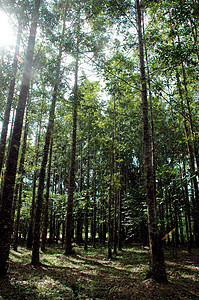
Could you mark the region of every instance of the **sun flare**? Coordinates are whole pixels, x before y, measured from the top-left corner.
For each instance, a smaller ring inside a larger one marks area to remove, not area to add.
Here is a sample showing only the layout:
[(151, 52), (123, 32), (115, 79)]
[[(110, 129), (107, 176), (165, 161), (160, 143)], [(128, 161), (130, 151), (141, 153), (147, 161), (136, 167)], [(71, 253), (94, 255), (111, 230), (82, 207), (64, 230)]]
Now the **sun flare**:
[(9, 18), (6, 14), (6, 13), (0, 10), (0, 47), (5, 47), (9, 46), (13, 43), (14, 35), (12, 28), (9, 22)]

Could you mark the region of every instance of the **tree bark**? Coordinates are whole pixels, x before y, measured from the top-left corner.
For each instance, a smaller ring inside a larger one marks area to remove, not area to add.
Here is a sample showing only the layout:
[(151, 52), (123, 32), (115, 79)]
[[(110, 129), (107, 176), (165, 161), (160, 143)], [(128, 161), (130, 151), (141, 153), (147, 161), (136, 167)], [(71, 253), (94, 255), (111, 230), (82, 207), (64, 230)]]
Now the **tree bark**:
[(152, 277), (158, 282), (167, 282), (166, 267), (165, 269), (164, 255), (162, 247), (162, 243), (160, 235), (158, 231), (157, 225), (156, 212), (155, 202), (154, 183), (153, 168), (152, 164), (151, 151), (151, 145), (149, 132), (148, 109), (147, 92), (145, 71), (144, 56), (143, 45), (141, 19), (141, 8), (140, 1), (136, 0), (137, 29), (138, 33), (139, 52), (140, 70), (141, 92), (142, 102), (142, 112), (143, 134), (143, 148), (145, 171), (146, 197), (147, 206), (148, 212), (148, 222), (149, 238), (151, 254), (151, 267)]
[(50, 117), (49, 119), (44, 148), (43, 153), (42, 162), (40, 171), (38, 189), (37, 193), (36, 206), (33, 235), (33, 240), (32, 263), (34, 265), (39, 265), (40, 263), (39, 258), (40, 230), (41, 216), (43, 200), (44, 181), (45, 179), (46, 167), (48, 158), (48, 154), (51, 136), (52, 136), (54, 124), (54, 117), (56, 98), (58, 90), (58, 83), (56, 83), (54, 89), (53, 95), (53, 99), (51, 105)]
[[(76, 228), (76, 240), (77, 244), (81, 244), (83, 240), (82, 235), (83, 221), (83, 217), (82, 210), (81, 208), (77, 208), (77, 214), (76, 223), (77, 221)], [(80, 161), (79, 162), (79, 176), (78, 191), (79, 195), (81, 195), (83, 187), (83, 175), (82, 177), (83, 171), (83, 165), (82, 148), (82, 139), (80, 139), (79, 150)], [(81, 126), (80, 124), (80, 128), (81, 130)]]
[(33, 235), (33, 223), (35, 211), (35, 201), (36, 189), (37, 173), (37, 169), (39, 154), (39, 150), (41, 134), (42, 124), (43, 107), (43, 103), (42, 101), (41, 117), (40, 115), (39, 127), (37, 136), (36, 140), (35, 159), (34, 165), (35, 171), (34, 169), (32, 188), (33, 189), (32, 196), (32, 200), (30, 212), (30, 218), (28, 226), (27, 247), (29, 249), (33, 248), (32, 247)]
[(191, 138), (192, 144), (194, 157), (195, 159), (195, 163), (197, 172), (197, 176), (199, 179), (199, 160), (198, 151), (197, 138), (197, 134), (195, 134), (192, 115), (191, 110), (190, 103), (187, 86), (186, 79), (186, 77), (184, 65), (182, 61), (182, 67), (183, 83), (185, 90), (186, 106), (187, 104), (188, 116), (191, 130), (191, 134), (192, 140)]
[(9, 122), (11, 107), (14, 93), (15, 85), (17, 70), (18, 61), (16, 55), (18, 52), (19, 54), (20, 42), (21, 40), (22, 28), (19, 23), (18, 29), (17, 38), (16, 42), (14, 58), (13, 65), (13, 72), (9, 88), (9, 91), (4, 116), (2, 128), (0, 143), (0, 175), (1, 173), (4, 162), (5, 152), (6, 144), (6, 140)]
[[(120, 179), (119, 184), (120, 184), (119, 188), (118, 197), (118, 250), (122, 250), (122, 191), (123, 187), (122, 180), (122, 173), (121, 156), (121, 151), (119, 148), (119, 171)], [(121, 120), (120, 111), (119, 113), (119, 129), (118, 127), (119, 135), (119, 146), (121, 143)], [(120, 104), (120, 102), (118, 99), (118, 104)]]
[(0, 275), (5, 275), (7, 271), (8, 266), (7, 262), (9, 255), (11, 236), (13, 221), (11, 218), (12, 212), (12, 205), (16, 173), (18, 157), (21, 136), (25, 109), (26, 103), (30, 82), (30, 78), (31, 74), (35, 43), (36, 37), (37, 23), (39, 15), (40, 0), (35, 0), (35, 6), (32, 23), (31, 22), (30, 32), (27, 51), (26, 59), (22, 81), (20, 91), (19, 99), (16, 114), (13, 132), (9, 150), (6, 163), (6, 167), (4, 179), (4, 183), (2, 191), (2, 197), (0, 213)]
[(18, 233), (20, 222), (20, 214), (22, 202), (22, 193), (23, 183), (24, 169), (24, 165), (26, 152), (27, 140), (29, 127), (29, 123), (28, 119), (29, 115), (29, 108), (27, 108), (26, 116), (26, 120), (25, 124), (23, 140), (21, 156), (20, 160), (19, 171), (20, 180), (19, 187), (18, 208), (17, 206), (17, 216), (15, 229), (14, 238), (14, 245), (13, 247), (15, 251), (17, 251), (18, 243)]
[(87, 190), (86, 195), (85, 214), (85, 237), (84, 250), (88, 250), (88, 211), (89, 203), (90, 191), (89, 193), (90, 185), (90, 132), (89, 135), (88, 140), (87, 157), (87, 173), (86, 186)]
[(40, 263), (39, 256), (40, 234), (41, 216), (43, 200), (44, 181), (45, 179), (46, 168), (51, 137), (53, 132), (54, 126), (55, 110), (56, 102), (58, 94), (58, 90), (60, 79), (60, 71), (61, 63), (63, 48), (63, 43), (65, 28), (66, 17), (66, 13), (68, 9), (68, 0), (67, 0), (65, 6), (65, 10), (64, 14), (63, 25), (60, 44), (58, 58), (57, 63), (55, 83), (53, 93), (52, 101), (51, 105), (49, 118), (44, 147), (41, 167), (40, 171), (38, 189), (37, 194), (36, 207), (34, 224), (33, 239), (33, 244), (32, 259), (31, 263), (34, 265), (39, 265)]
[(41, 250), (44, 251), (45, 251), (46, 241), (47, 234), (48, 222), (48, 216), (49, 198), (50, 184), (51, 172), (52, 154), (53, 143), (53, 139), (51, 139), (50, 149), (49, 160), (48, 166), (47, 179), (46, 189), (45, 202), (44, 217), (43, 228), (42, 235), (42, 239)]
[(193, 146), (191, 142), (191, 138), (190, 131), (187, 125), (187, 122), (184, 107), (182, 89), (181, 91), (181, 86), (178, 73), (176, 70), (176, 75), (178, 90), (181, 102), (182, 113), (184, 117), (184, 121), (183, 121), (186, 139), (188, 152), (189, 156), (189, 161), (191, 173), (191, 175), (193, 183), (195, 195), (194, 200), (195, 205), (194, 212), (194, 218), (195, 236), (195, 240), (198, 247), (199, 243), (199, 193), (198, 184), (197, 180), (195, 167), (194, 152)]
[(93, 200), (93, 224), (92, 228), (93, 228), (92, 232), (92, 236), (93, 248), (97, 247), (96, 246), (96, 215), (97, 211), (96, 196), (96, 153), (95, 144), (94, 146), (94, 161), (93, 178), (92, 192)]
[(76, 149), (76, 142), (77, 120), (77, 116), (78, 94), (78, 78), (79, 56), (79, 42), (80, 20), (80, 16), (78, 16), (79, 20), (78, 19), (77, 38), (76, 60), (75, 67), (75, 77), (74, 94), (74, 98), (73, 119), (73, 124), (72, 141), (72, 145), (70, 163), (69, 183), (68, 190), (67, 214), (66, 221), (66, 238), (65, 251), (65, 255), (68, 255), (74, 253), (73, 249), (72, 249), (73, 227), (73, 201), (75, 182), (75, 171)]
[(116, 168), (116, 148), (115, 144), (116, 138), (116, 113), (115, 100), (115, 96), (114, 94), (114, 98), (113, 117), (113, 128), (112, 135), (113, 151), (112, 155), (113, 163), (113, 175), (114, 173), (113, 180), (113, 248), (114, 254), (117, 254), (117, 203), (118, 205), (117, 192), (118, 188), (116, 186), (115, 179), (116, 181), (115, 175), (117, 171)]
[(111, 210), (112, 212), (112, 179), (113, 175), (112, 164), (112, 158), (111, 161), (111, 166), (110, 171), (111, 171), (109, 188), (108, 203), (108, 258), (112, 259), (112, 242), (113, 238), (112, 217)]

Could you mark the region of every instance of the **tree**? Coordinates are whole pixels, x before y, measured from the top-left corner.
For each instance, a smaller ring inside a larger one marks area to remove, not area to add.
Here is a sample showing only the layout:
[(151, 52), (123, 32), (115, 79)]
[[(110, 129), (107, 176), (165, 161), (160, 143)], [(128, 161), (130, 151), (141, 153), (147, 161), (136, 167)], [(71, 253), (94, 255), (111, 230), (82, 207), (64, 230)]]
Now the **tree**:
[(75, 182), (75, 171), (76, 149), (76, 144), (77, 122), (77, 116), (78, 94), (78, 78), (79, 56), (79, 42), (80, 42), (79, 38), (80, 22), (79, 16), (78, 14), (77, 29), (77, 40), (75, 57), (75, 82), (74, 87), (73, 108), (73, 119), (72, 140), (71, 152), (70, 163), (70, 168), (69, 179), (68, 192), (67, 207), (66, 226), (66, 230), (65, 251), (65, 255), (68, 255), (73, 253), (72, 245), (73, 227), (73, 201)]
[(49, 157), (48, 169), (47, 176), (46, 191), (45, 200), (44, 217), (43, 227), (42, 234), (42, 241), (41, 250), (44, 251), (45, 251), (46, 241), (47, 234), (48, 222), (48, 216), (49, 198), (50, 183), (51, 175), (51, 171), (52, 153), (53, 143), (53, 139), (51, 138), (50, 150)]
[(19, 184), (18, 182), (15, 188), (18, 191), (15, 191), (17, 197), (17, 194), (19, 189), (18, 201), (17, 210), (17, 214), (15, 227), (14, 236), (14, 250), (17, 251), (18, 243), (18, 235), (20, 220), (20, 213), (22, 202), (22, 193), (24, 172), (24, 167), (27, 144), (27, 141), (29, 125), (28, 119), (29, 117), (29, 108), (30, 102), (31, 100), (29, 99), (27, 107), (26, 114), (24, 130), (22, 147), (20, 160), (19, 165), (19, 170), (18, 174), (20, 178), (19, 179)]
[(8, 128), (10, 114), (11, 108), (14, 92), (16, 78), (18, 61), (16, 54), (17, 53), (19, 53), (20, 43), (21, 39), (22, 29), (20, 22), (19, 23), (17, 37), (15, 49), (15, 52), (13, 64), (13, 73), (10, 84), (9, 89), (8, 97), (7, 100), (6, 109), (4, 113), (4, 117), (1, 135), (0, 146), (0, 175), (2, 170), (2, 169), (4, 161), (5, 152), (6, 144), (6, 140)]
[(141, 19), (141, 8), (140, 1), (136, 0), (136, 10), (137, 22), (138, 40), (139, 50), (140, 72), (141, 93), (142, 99), (142, 113), (143, 135), (143, 147), (145, 170), (146, 198), (147, 202), (148, 212), (148, 222), (149, 238), (151, 253), (151, 269), (153, 278), (158, 282), (167, 282), (167, 279), (161, 238), (157, 226), (155, 200), (153, 170), (151, 155), (151, 147), (149, 131), (148, 112), (147, 91), (145, 69), (144, 59), (143, 44), (142, 32)]
[(50, 109), (49, 118), (46, 135), (41, 166), (39, 178), (39, 182), (37, 194), (36, 207), (34, 224), (33, 237), (33, 244), (32, 259), (31, 263), (34, 265), (40, 264), (39, 256), (40, 236), (41, 214), (42, 210), (43, 196), (44, 184), (48, 154), (49, 150), (50, 142), (54, 127), (55, 111), (56, 102), (58, 94), (58, 90), (60, 79), (60, 71), (61, 63), (63, 48), (63, 42), (65, 30), (66, 16), (68, 9), (68, 1), (66, 1), (65, 6), (62, 31), (57, 62), (55, 83), (53, 91), (53, 95)]
[(35, 0), (35, 6), (33, 11), (28, 44), (26, 58), (26, 62), (24, 68), (23, 76), (18, 103), (15, 120), (12, 137), (10, 144), (10, 148), (7, 157), (5, 174), (4, 179), (4, 184), (2, 190), (2, 198), (0, 212), (0, 274), (5, 275), (7, 271), (8, 266), (7, 261), (9, 254), (10, 245), (11, 239), (11, 235), (13, 222), (11, 218), (11, 211), (15, 181), (17, 165), (19, 149), (23, 123), (24, 113), (30, 82), (35, 42), (36, 36), (37, 24), (39, 16), (40, 0)]

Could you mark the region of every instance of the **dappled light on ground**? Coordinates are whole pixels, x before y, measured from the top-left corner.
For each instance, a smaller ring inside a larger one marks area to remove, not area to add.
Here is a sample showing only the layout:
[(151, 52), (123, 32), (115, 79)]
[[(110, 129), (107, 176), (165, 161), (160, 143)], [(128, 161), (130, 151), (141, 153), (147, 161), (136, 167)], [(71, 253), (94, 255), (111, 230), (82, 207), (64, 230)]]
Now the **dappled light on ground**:
[(151, 279), (146, 277), (148, 270), (149, 254), (148, 250), (137, 247), (127, 248), (120, 252), (111, 260), (107, 258), (105, 248), (95, 250), (90, 248), (87, 252), (80, 248), (75, 248), (75, 255), (67, 256), (64, 255), (64, 249), (57, 247), (47, 249), (46, 253), (40, 253), (42, 265), (39, 267), (35, 267), (30, 264), (31, 258), (31, 251), (19, 246), (19, 252), (11, 251), (9, 275), (1, 281), (0, 292), (0, 299), (86, 299), (173, 299), (199, 299), (199, 272), (192, 262), (189, 256), (179, 252), (177, 260), (172, 259), (172, 251), (167, 249), (166, 254), (167, 273), (169, 281), (169, 285), (164, 285), (158, 284)]

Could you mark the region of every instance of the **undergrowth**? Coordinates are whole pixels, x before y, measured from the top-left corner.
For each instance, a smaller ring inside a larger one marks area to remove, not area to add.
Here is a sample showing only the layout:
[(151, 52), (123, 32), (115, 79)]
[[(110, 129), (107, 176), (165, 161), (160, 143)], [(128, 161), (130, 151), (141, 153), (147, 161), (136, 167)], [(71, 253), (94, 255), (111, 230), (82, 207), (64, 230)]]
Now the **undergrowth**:
[(146, 275), (149, 269), (149, 250), (137, 247), (126, 248), (116, 254), (111, 261), (107, 256), (107, 249), (100, 247), (97, 249), (89, 248), (87, 252), (80, 247), (75, 247), (75, 254), (70, 256), (65, 256), (64, 251), (61, 247), (55, 246), (47, 249), (46, 253), (40, 252), (40, 258), (42, 265), (38, 267), (34, 267), (30, 264), (31, 258), (31, 251), (23, 247), (19, 247), (17, 252), (11, 250), (8, 276), (0, 280), (0, 300), (15, 299), (92, 299), (172, 299), (199, 299), (199, 270), (196, 262), (199, 255), (199, 251), (195, 250), (194, 254), (190, 255), (184, 250), (178, 250), (178, 259), (172, 258), (172, 250), (165, 250), (165, 255), (169, 284), (158, 284), (151, 279), (147, 279)]

